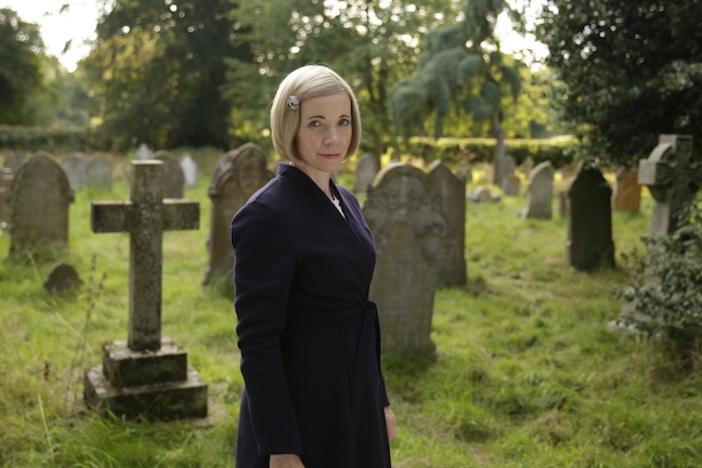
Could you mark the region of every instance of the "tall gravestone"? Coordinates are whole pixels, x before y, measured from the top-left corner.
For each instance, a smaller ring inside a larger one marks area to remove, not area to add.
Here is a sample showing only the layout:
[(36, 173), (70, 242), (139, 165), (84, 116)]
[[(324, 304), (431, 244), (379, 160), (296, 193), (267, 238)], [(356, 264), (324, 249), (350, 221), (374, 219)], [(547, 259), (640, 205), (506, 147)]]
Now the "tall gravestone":
[(375, 177), (380, 170), (379, 166), (378, 159), (369, 153), (365, 153), (360, 157), (356, 167), (355, 175), (354, 192), (357, 193), (362, 193), (366, 192), (368, 187), (372, 184)]
[(6, 207), (12, 184), (13, 179), (14, 181), (14, 176), (11, 169), (4, 167), (0, 167), (0, 221), (6, 221), (7, 215), (7, 211)]
[(654, 200), (654, 204), (651, 225), (651, 235), (668, 235), (676, 230), (679, 218), (682, 212), (694, 199), (702, 184), (702, 158), (699, 153), (693, 153), (693, 143), (691, 135), (676, 135), (664, 134), (659, 136), (659, 143), (651, 153), (648, 158), (639, 162), (638, 182), (647, 186)]
[(521, 181), (515, 173), (516, 167), (516, 162), (512, 156), (506, 155), (503, 161), (503, 174), (501, 184), (501, 186), (505, 195), (514, 197), (519, 195), (521, 187)]
[(210, 235), (207, 243), (209, 254), (209, 266), (202, 284), (208, 284), (218, 277), (229, 276), (233, 269), (235, 260), (230, 238), (230, 226), (233, 215), (242, 207), (255, 191), (264, 185), (273, 175), (266, 168), (266, 160), (265, 155), (259, 147), (252, 143), (247, 143), (236, 150), (228, 153), (220, 160), (213, 176), (212, 183), (208, 191), (212, 204), (210, 222)]
[(429, 167), (427, 186), (429, 193), (437, 194), (441, 212), (446, 222), (446, 233), (440, 240), (437, 252), (437, 286), (464, 286), (466, 282), (465, 239), (465, 222), (466, 204), (465, 183), (453, 174), (440, 160), (436, 160)]
[(184, 194), (184, 185), (185, 183), (184, 174), (177, 159), (169, 153), (165, 151), (159, 151), (154, 154), (153, 159), (158, 160), (164, 163), (163, 175), (164, 179), (164, 188), (163, 190), (164, 198), (183, 198)]
[(37, 153), (21, 165), (14, 178), (8, 199), (10, 234), (11, 239), (10, 256), (40, 247), (53, 245), (58, 246), (67, 246), (69, 237), (69, 205), (75, 199), (65, 173), (61, 167), (47, 153)]
[(187, 364), (187, 352), (171, 338), (161, 336), (162, 240), (163, 231), (170, 230), (197, 229), (199, 225), (199, 203), (188, 200), (163, 200), (163, 164), (159, 161), (132, 161), (134, 167), (130, 201), (93, 202), (91, 220), (93, 233), (129, 232), (130, 237), (129, 306), (128, 341), (112, 341), (103, 346), (103, 363), (86, 371), (84, 382), (84, 400), (88, 406), (102, 412), (107, 410), (120, 415), (161, 419), (173, 419), (193, 417), (205, 417), (207, 413), (207, 385), (202, 382), (197, 371)]
[(87, 164), (86, 173), (86, 179), (88, 187), (96, 188), (107, 191), (112, 191), (113, 173), (113, 166), (110, 160), (100, 156), (96, 156)]
[(615, 211), (624, 212), (638, 212), (640, 208), (641, 192), (641, 186), (638, 182), (638, 171), (621, 167), (616, 170), (616, 182), (612, 198), (612, 206)]
[(186, 154), (180, 158), (180, 165), (184, 175), (185, 188), (189, 188), (194, 187), (197, 183), (198, 168), (195, 162), (189, 154)]
[(382, 336), (383, 350), (395, 352), (415, 351), (433, 353), (435, 348), (430, 338), (434, 298), (437, 281), (437, 254), (440, 237), (445, 233), (446, 223), (441, 213), (437, 198), (429, 192), (427, 175), (419, 169), (403, 163), (394, 163), (380, 171), (368, 193), (363, 212), (375, 239), (377, 259), (370, 296), (378, 305)]
[(553, 167), (549, 161), (544, 161), (536, 166), (531, 173), (527, 190), (527, 207), (522, 214), (523, 218), (552, 219), (553, 180), (554, 172)]
[(61, 165), (65, 172), (72, 190), (76, 190), (84, 188), (86, 186), (88, 158), (80, 153), (76, 153), (64, 160)]
[(601, 267), (614, 267), (614, 245), (612, 237), (611, 200), (611, 190), (606, 180), (598, 169), (582, 167), (570, 185), (567, 193), (569, 206), (568, 221), (568, 236), (567, 257), (569, 264), (579, 271), (591, 271)]

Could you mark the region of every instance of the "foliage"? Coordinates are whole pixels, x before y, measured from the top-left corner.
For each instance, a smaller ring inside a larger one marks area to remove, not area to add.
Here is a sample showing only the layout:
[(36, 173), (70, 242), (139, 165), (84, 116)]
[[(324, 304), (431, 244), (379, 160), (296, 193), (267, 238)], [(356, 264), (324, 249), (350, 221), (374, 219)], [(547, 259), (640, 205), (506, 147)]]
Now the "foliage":
[(54, 151), (58, 149), (71, 149), (84, 151), (105, 149), (107, 145), (106, 141), (94, 131), (86, 128), (76, 127), (65, 127), (55, 128), (20, 126), (0, 126), (0, 148), (28, 151)]
[(495, 138), (499, 138), (503, 95), (511, 94), (515, 99), (520, 91), (521, 80), (519, 71), (520, 63), (514, 59), (501, 53), (494, 29), (498, 14), (510, 9), (504, 0), (471, 0), (465, 2), (462, 19), (454, 24), (436, 29), (429, 34), (425, 49), (419, 57), (417, 69), (412, 75), (396, 84), (389, 94), (390, 105), (395, 119), (405, 140), (421, 128), (429, 115), (434, 114), (434, 138), (443, 136), (445, 119), (453, 105), (459, 105), (458, 110), (466, 112), (478, 120), (488, 119), (491, 123), (491, 132)]
[(565, 86), (560, 105), (563, 118), (569, 129), (584, 137), (591, 154), (601, 154), (615, 163), (634, 163), (656, 145), (660, 133), (691, 134), (696, 139), (702, 138), (702, 44), (699, 25), (702, 20), (702, 2), (698, 0), (672, 2), (661, 0), (637, 0), (631, 3), (614, 0), (592, 0), (585, 2), (570, 0), (547, 0), (541, 16), (541, 23), (536, 29), (537, 38), (549, 47), (550, 55), (545, 60)]
[(37, 108), (33, 103), (33, 97), (42, 89), (42, 59), (44, 48), (37, 24), (24, 22), (13, 10), (6, 8), (0, 8), (0, 124), (31, 124), (35, 122)]
[(198, 146), (209, 144), (226, 147), (229, 141), (228, 128), (231, 106), (219, 90), (225, 79), (224, 60), (229, 57), (247, 60), (250, 55), (247, 44), (234, 45), (239, 29), (238, 23), (228, 14), (237, 6), (228, 0), (117, 0), (112, 9), (101, 18), (97, 28), (98, 39), (91, 53), (80, 65), (88, 80), (93, 109), (103, 131), (120, 147), (133, 146), (142, 141), (156, 148), (185, 144)]
[(620, 317), (621, 322), (625, 325), (634, 327), (650, 335), (663, 334), (683, 356), (690, 357), (690, 353), (701, 344), (702, 334), (702, 203), (692, 203), (681, 218), (677, 230), (668, 236), (654, 236), (645, 238), (648, 252), (645, 257), (638, 257), (638, 272), (632, 284), (623, 290), (623, 295), (631, 304), (631, 308), (625, 308)]
[(381, 2), (371, 2), (364, 0), (348, 0), (344, 2), (330, 2), (299, 0), (270, 0), (265, 2), (243, 2), (234, 14), (241, 23), (240, 39), (251, 46), (254, 57), (252, 63), (242, 59), (230, 59), (225, 95), (233, 101), (234, 130), (254, 140), (260, 138), (259, 130), (268, 127), (268, 110), (277, 85), (283, 77), (297, 67), (311, 63), (327, 64), (346, 79), (356, 91), (363, 111), (364, 129), (364, 146), (382, 152), (384, 138), (394, 130), (385, 99), (391, 86), (414, 67), (419, 45), (424, 41), (428, 30), (444, 24), (457, 13), (457, 2), (441, 0), (389, 0)]

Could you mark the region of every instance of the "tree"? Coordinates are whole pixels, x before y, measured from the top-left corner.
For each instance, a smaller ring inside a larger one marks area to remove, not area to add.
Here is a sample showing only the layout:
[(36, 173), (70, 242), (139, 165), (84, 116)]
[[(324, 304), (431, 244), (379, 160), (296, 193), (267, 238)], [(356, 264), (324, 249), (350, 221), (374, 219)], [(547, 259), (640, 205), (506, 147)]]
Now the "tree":
[(36, 107), (31, 105), (32, 98), (42, 89), (42, 59), (44, 55), (44, 45), (39, 33), (39, 29), (36, 24), (24, 22), (12, 9), (2, 8), (0, 12), (0, 124), (33, 124), (36, 119)]
[(277, 85), (284, 76), (295, 68), (310, 63), (318, 63), (330, 66), (346, 79), (356, 91), (363, 112), (364, 146), (380, 151), (388, 134), (392, 129), (392, 121), (387, 106), (387, 95), (390, 87), (414, 66), (419, 46), (430, 28), (443, 24), (457, 13), (457, 2), (442, 0), (388, 0), (380, 3), (363, 0), (347, 0), (341, 5), (330, 2), (301, 0), (270, 0), (265, 2), (243, 2), (236, 14), (246, 32), (239, 37), (251, 44), (254, 57), (253, 63), (247, 63), (241, 60), (231, 60), (227, 93), (234, 103), (235, 122), (248, 122), (247, 128), (238, 127), (241, 133), (267, 127), (269, 105)]
[(143, 142), (158, 147), (211, 144), (226, 147), (229, 141), (229, 121), (231, 105), (222, 94), (221, 87), (225, 80), (225, 58), (235, 56), (245, 61), (250, 55), (247, 45), (234, 43), (238, 28), (235, 19), (230, 13), (237, 6), (228, 0), (116, 0), (113, 8), (102, 17), (97, 28), (97, 42), (90, 55), (80, 65), (90, 83), (89, 92), (94, 102), (93, 111), (101, 121), (101, 128), (121, 147)]
[(541, 15), (541, 23), (536, 29), (537, 38), (549, 46), (550, 54), (546, 61), (566, 87), (559, 106), (566, 124), (580, 135), (590, 154), (601, 156), (616, 164), (630, 164), (643, 157), (655, 146), (659, 133), (688, 133), (702, 142), (702, 30), (699, 26), (702, 21), (702, 0), (686, 0), (674, 2), (662, 0), (637, 0), (626, 2), (611, 0), (590, 0), (586, 2), (571, 0), (547, 0)]
[(501, 53), (498, 40), (493, 33), (498, 15), (509, 8), (505, 0), (466, 0), (463, 11), (463, 19), (452, 25), (439, 28), (429, 34), (426, 47), (419, 58), (419, 63), (415, 72), (392, 88), (389, 96), (391, 109), (396, 122), (401, 126), (403, 136), (407, 139), (422, 125), (428, 116), (434, 114), (434, 138), (442, 137), (444, 129), (444, 120), (451, 110), (453, 104), (457, 104), (459, 112), (464, 110), (478, 120), (489, 119), (491, 134), (496, 140), (494, 156), (495, 170), (494, 183), (501, 183), (499, 164), (504, 155), (504, 142), (502, 97), (510, 92), (515, 100), (520, 91), (520, 63), (514, 59)]

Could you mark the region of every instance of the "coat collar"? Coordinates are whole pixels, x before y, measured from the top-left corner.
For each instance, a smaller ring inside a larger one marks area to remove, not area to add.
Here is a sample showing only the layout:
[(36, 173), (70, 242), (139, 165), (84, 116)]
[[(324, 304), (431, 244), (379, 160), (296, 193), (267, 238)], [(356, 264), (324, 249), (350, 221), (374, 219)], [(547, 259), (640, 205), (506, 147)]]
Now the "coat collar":
[[(303, 189), (307, 193), (317, 197), (323, 197), (326, 202), (330, 202), (327, 196), (310, 177), (298, 168), (288, 163), (283, 162), (278, 164), (277, 171), (279, 176), (293, 181), (295, 185)], [(330, 189), (337, 199), (341, 199), (340, 192), (332, 178), (330, 178)]]

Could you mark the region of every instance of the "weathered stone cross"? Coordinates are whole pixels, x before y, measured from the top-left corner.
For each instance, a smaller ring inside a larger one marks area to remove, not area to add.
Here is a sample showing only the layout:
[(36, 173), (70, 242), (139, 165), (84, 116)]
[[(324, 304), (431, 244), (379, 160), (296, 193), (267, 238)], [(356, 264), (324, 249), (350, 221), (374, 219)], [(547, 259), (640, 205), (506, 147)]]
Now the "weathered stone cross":
[(702, 184), (702, 161), (699, 153), (693, 155), (693, 143), (691, 135), (664, 135), (659, 135), (659, 143), (646, 160), (640, 160), (638, 180), (640, 184), (647, 185), (654, 199), (654, 204), (651, 227), (651, 235), (668, 235), (676, 229), (681, 211), (691, 203)]
[(132, 161), (134, 168), (134, 178), (131, 190), (131, 201), (116, 201), (92, 202), (92, 229), (94, 233), (130, 232), (129, 308), (128, 347), (135, 351), (158, 350), (161, 346), (162, 253), (162, 235), (165, 230), (199, 229), (199, 204), (193, 201), (177, 199), (163, 199), (163, 163), (155, 160)]

